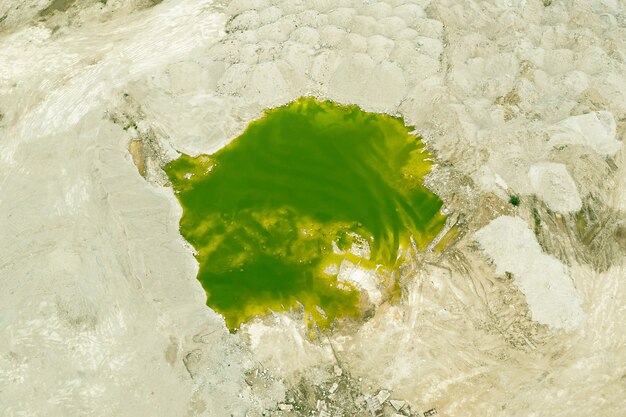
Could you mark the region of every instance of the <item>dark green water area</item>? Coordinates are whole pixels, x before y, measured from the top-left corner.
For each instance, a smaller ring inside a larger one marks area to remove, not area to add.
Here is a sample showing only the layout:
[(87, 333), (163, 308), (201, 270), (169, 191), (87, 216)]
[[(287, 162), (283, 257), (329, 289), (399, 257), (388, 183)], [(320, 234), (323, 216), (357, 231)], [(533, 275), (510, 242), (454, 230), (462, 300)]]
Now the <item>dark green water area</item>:
[[(284, 106), (266, 111), (263, 117), (251, 123), (242, 134), (215, 154), (192, 157), (184, 154), (167, 165), (165, 169), (183, 209), (179, 231), (195, 249), (199, 267), (198, 278), (207, 292), (207, 304), (225, 317), (227, 326), (232, 330), (255, 315), (303, 307), (308, 321), (324, 328), (340, 317), (358, 317), (361, 313), (361, 293), (349, 283), (337, 281), (337, 268), (344, 259), (383, 274), (398, 267), (403, 260), (400, 249), (411, 247), (411, 236), (419, 249), (423, 249), (442, 229), (446, 218), (439, 212), (443, 201), (423, 186), (423, 178), (431, 169), (431, 157), (418, 137), (410, 134), (402, 119), (388, 115), (365, 112), (355, 106), (346, 106), (305, 97)], [(370, 249), (368, 258), (350, 253), (351, 245), (366, 241)]]

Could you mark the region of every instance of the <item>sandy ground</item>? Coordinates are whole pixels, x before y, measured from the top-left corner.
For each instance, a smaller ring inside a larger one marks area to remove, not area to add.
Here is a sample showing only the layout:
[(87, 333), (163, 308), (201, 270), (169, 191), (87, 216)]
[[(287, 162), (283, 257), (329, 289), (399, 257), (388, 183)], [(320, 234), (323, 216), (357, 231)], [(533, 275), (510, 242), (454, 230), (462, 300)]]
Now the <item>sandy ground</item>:
[[(372, 415), (381, 406), (384, 414), (416, 415), (434, 407), (440, 416), (617, 416), (626, 414), (626, 322), (626, 148), (621, 144), (626, 130), (626, 3), (617, 1), (466, 1), (239, 0), (215, 2), (198, 0), (57, 2), (0, 0), (0, 342), (0, 414), (8, 416), (149, 416)], [(455, 236), (444, 251), (420, 253), (402, 273), (403, 298), (395, 304), (383, 301), (368, 320), (312, 337), (294, 314), (275, 314), (251, 322), (235, 335), (228, 334), (221, 318), (205, 306), (192, 251), (177, 231), (181, 211), (159, 167), (178, 153), (211, 153), (230, 141), (267, 107), (283, 104), (306, 93), (406, 117), (437, 154), (437, 167), (427, 181), (456, 219)], [(517, 208), (508, 202), (513, 194), (521, 199)]]

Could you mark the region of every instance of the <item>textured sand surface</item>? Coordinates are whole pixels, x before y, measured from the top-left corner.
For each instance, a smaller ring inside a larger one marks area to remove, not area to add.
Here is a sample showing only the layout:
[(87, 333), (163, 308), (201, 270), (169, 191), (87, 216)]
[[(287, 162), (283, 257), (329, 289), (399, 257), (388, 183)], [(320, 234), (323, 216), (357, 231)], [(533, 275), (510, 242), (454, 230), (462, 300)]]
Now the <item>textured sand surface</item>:
[[(626, 128), (626, 5), (623, 1), (531, 0), (458, 1), (248, 0), (85, 1), (49, 8), (52, 1), (0, 1), (0, 412), (2, 416), (261, 416), (322, 415), (336, 406), (348, 415), (371, 415), (366, 406), (377, 398), (407, 401), (414, 415), (435, 406), (441, 416), (624, 416), (624, 377), (626, 373), (626, 150), (622, 143)], [(181, 210), (159, 166), (180, 153), (212, 153), (237, 135), (267, 107), (280, 105), (307, 93), (368, 109), (401, 115), (421, 133), (437, 156), (438, 166), (426, 182), (443, 199), (457, 234), (444, 251), (420, 253), (402, 275), (403, 296), (397, 304), (384, 301), (367, 321), (312, 340), (296, 315), (276, 314), (250, 322), (236, 335), (228, 334), (221, 317), (206, 307), (192, 251), (177, 231)], [(508, 203), (513, 194), (521, 199), (518, 208)], [(385, 402), (384, 415), (396, 412)]]

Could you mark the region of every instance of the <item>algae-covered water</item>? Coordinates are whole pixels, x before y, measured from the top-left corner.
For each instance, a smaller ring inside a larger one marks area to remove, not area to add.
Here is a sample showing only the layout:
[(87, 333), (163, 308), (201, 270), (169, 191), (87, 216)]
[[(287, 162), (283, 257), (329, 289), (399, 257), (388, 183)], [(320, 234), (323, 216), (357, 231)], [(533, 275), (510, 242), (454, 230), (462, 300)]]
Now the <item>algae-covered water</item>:
[(347, 255), (342, 253), (356, 243), (365, 241), (370, 249), (369, 259), (358, 259), (363, 266), (393, 269), (397, 265), (400, 246), (408, 248), (411, 235), (419, 247), (424, 247), (442, 228), (445, 218), (440, 212), (442, 201), (423, 186), (423, 177), (431, 168), (430, 157), (419, 138), (413, 136), (400, 118), (365, 112), (354, 106), (344, 106), (311, 98), (302, 98), (285, 106), (269, 110), (228, 145), (212, 155), (193, 157), (184, 154), (164, 167), (183, 209), (180, 225), (181, 233), (197, 251), (196, 257), (200, 265), (198, 277), (207, 293), (207, 304), (225, 316), (227, 326), (233, 330), (256, 314), (285, 310), (302, 305), (307, 315), (319, 324), (328, 324), (338, 317), (360, 315), (360, 293), (349, 284), (337, 282), (336, 267)]

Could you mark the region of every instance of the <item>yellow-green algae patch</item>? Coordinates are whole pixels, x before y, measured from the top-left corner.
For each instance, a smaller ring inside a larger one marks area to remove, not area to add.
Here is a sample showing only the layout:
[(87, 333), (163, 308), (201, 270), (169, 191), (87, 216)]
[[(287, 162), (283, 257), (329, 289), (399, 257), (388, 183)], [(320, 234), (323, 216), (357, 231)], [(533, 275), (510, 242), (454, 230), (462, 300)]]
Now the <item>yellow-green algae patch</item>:
[(242, 135), (214, 154), (192, 157), (184, 154), (164, 167), (184, 211), (180, 224), (181, 233), (197, 251), (196, 257), (200, 265), (198, 277), (207, 293), (207, 305), (224, 315), (228, 327), (233, 329), (257, 314), (287, 310), (302, 304), (308, 316), (321, 325), (329, 325), (336, 317), (358, 316), (360, 312), (360, 294), (354, 287), (337, 281), (338, 264), (348, 255), (340, 254), (361, 239), (369, 246), (369, 259), (361, 259), (361, 266), (393, 268), (398, 264), (399, 247), (409, 247), (411, 236), (421, 249), (442, 229), (445, 219), (440, 212), (442, 201), (423, 186), (423, 178), (430, 170), (432, 164), (421, 140), (410, 134), (402, 119), (388, 115), (364, 112), (355, 106), (342, 106), (329, 101), (320, 102), (313, 98), (301, 98), (287, 105), (266, 111), (264, 117), (251, 123)]

